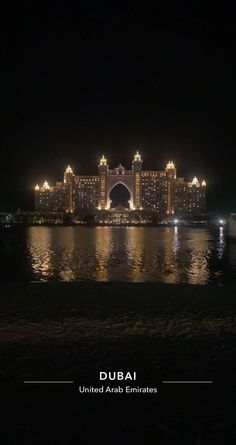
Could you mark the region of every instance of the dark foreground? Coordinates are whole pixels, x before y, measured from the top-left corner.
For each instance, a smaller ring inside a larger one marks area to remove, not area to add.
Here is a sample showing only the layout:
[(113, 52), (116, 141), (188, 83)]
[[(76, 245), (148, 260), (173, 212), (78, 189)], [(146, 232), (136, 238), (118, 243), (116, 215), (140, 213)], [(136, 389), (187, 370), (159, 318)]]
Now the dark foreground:
[[(0, 443), (5, 445), (78, 444), (97, 442), (115, 444), (190, 444), (203, 445), (236, 443), (236, 389), (235, 380), (236, 370), (235, 347), (236, 286), (203, 286), (115, 283), (82, 283), (44, 283), (9, 285), (0, 285), (0, 323), (1, 355), (0, 374), (2, 407), (6, 418), (3, 423)], [(158, 394), (81, 394), (78, 390), (78, 385), (97, 386), (121, 386), (158, 387)], [(113, 382), (100, 384), (98, 374), (103, 370), (137, 372), (137, 382)], [(24, 380), (73, 380), (74, 384), (24, 384)], [(195, 380), (213, 381), (213, 384), (163, 384), (168, 380)]]

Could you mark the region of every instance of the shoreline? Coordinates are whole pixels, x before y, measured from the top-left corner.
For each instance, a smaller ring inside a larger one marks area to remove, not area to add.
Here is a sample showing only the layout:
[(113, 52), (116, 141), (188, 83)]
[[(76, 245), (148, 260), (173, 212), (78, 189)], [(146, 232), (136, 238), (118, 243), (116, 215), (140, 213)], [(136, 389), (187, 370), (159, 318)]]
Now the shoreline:
[(146, 282), (112, 281), (113, 282), (101, 281), (37, 281), (33, 282), (0, 282), (0, 303), (2, 315), (7, 315), (7, 311), (16, 310), (20, 313), (27, 307), (30, 311), (31, 305), (37, 304), (36, 309), (44, 314), (50, 310), (53, 315), (54, 311), (54, 306), (62, 312), (64, 308), (74, 308), (74, 312), (79, 311), (85, 308), (89, 309), (92, 318), (96, 309), (103, 310), (108, 303), (110, 305), (111, 315), (119, 308), (126, 313), (132, 306), (133, 312), (143, 310), (142, 314), (151, 315), (151, 308), (154, 312), (172, 307), (177, 311), (176, 315), (187, 305), (188, 310), (200, 308), (207, 311), (212, 308), (216, 312), (236, 309), (236, 281), (224, 285), (214, 284), (172, 284), (152, 281)]
[(0, 224), (0, 228), (4, 229), (4, 228), (28, 227), (92, 227), (90, 228), (99, 227), (173, 227), (202, 228), (207, 228), (218, 229), (219, 226), (209, 223), (180, 223), (176, 224), (172, 223), (109, 223), (103, 223), (105, 224), (99, 223), (94, 224), (80, 223), (15, 223), (13, 224), (7, 224), (7, 226), (4, 224)]

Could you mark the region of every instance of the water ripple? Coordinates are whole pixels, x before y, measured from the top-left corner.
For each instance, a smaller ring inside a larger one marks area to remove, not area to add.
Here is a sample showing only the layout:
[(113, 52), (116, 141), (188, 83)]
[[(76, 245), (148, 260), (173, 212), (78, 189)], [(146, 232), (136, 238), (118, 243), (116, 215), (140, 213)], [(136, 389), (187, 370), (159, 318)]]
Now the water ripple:
[(18, 259), (19, 276), (23, 279), (36, 280), (61, 280), (65, 281), (86, 280), (111, 281), (131, 281), (135, 282), (148, 281), (160, 281), (166, 283), (181, 283), (204, 284), (215, 282), (221, 284), (236, 275), (236, 245), (227, 245), (223, 229), (213, 233), (209, 229), (187, 228), (181, 228), (106, 227), (85, 228), (73, 227), (30, 227), (7, 238), (0, 237), (2, 250), (1, 267), (1, 279), (6, 279), (8, 264), (14, 265), (14, 260)]

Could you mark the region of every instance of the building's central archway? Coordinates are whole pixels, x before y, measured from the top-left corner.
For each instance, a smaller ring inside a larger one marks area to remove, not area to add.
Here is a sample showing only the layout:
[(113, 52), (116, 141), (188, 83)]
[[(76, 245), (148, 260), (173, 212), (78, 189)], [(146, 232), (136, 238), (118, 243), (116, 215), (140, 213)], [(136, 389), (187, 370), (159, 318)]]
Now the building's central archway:
[(107, 159), (103, 156), (100, 160), (100, 162), (98, 166), (99, 174), (98, 190), (99, 194), (98, 209), (106, 210), (110, 210), (110, 193), (114, 186), (120, 183), (124, 185), (128, 190), (130, 194), (130, 201), (129, 199), (130, 210), (141, 209), (142, 199), (142, 160), (138, 150), (134, 157), (132, 164), (132, 169), (128, 170), (120, 164), (112, 170), (108, 168)]
[(133, 211), (133, 176), (131, 175), (120, 175), (116, 174), (112, 175), (111, 174), (107, 175), (107, 184), (106, 201), (107, 203), (106, 208), (109, 209), (111, 208), (111, 200), (110, 195), (112, 191), (117, 185), (121, 185), (128, 191), (130, 196), (128, 200), (129, 202), (129, 209)]
[(110, 209), (112, 209), (118, 206), (121, 206), (127, 209), (130, 209), (130, 204), (131, 194), (127, 187), (128, 186), (126, 186), (120, 182), (113, 187), (110, 192), (109, 198), (110, 204)]

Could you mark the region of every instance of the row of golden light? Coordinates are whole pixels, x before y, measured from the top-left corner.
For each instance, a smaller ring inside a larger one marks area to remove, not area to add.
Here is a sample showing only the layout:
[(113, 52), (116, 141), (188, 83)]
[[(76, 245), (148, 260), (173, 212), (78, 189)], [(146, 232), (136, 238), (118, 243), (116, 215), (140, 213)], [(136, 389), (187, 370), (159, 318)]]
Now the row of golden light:
[[(166, 166), (166, 170), (170, 170), (175, 169), (175, 163), (174, 165), (173, 161), (169, 161)], [(47, 180), (46, 179), (42, 187), (42, 190), (49, 190), (50, 188), (49, 184)], [(198, 187), (200, 186), (200, 184), (196, 176), (193, 179), (191, 184)], [(141, 156), (138, 151), (137, 151), (134, 157), (134, 160), (140, 162), (141, 162)], [(65, 173), (69, 174), (73, 174), (73, 171), (70, 165), (68, 163), (67, 169), (66, 167)], [(107, 160), (103, 155), (101, 159), (100, 160), (100, 164), (98, 165), (107, 165)], [(201, 186), (205, 187), (206, 186), (206, 182), (204, 179), (201, 184)], [(35, 190), (39, 192), (40, 188), (38, 184), (35, 186)]]

